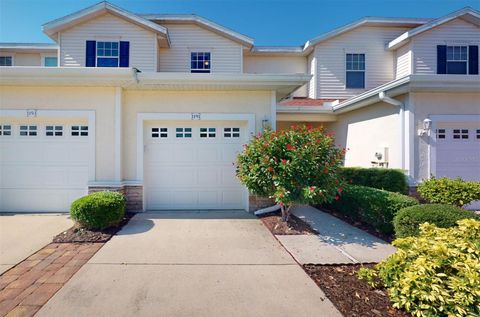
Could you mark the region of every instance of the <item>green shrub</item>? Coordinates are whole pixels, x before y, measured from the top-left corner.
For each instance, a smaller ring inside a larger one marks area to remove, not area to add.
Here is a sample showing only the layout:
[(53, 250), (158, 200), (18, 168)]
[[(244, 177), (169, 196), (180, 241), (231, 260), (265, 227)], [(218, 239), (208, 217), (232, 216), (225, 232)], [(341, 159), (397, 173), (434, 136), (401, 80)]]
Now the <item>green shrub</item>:
[(411, 197), (396, 193), (364, 186), (350, 185), (346, 185), (338, 200), (331, 203), (328, 207), (334, 210), (349, 216), (372, 226), (380, 232), (388, 234), (393, 234), (393, 218), (400, 209), (418, 204), (417, 200)]
[(455, 226), (458, 220), (469, 218), (477, 218), (473, 212), (465, 210), (455, 206), (438, 204), (426, 204), (422, 205), (412, 206), (400, 210), (394, 218), (394, 222), (395, 234), (397, 238), (401, 238), (409, 236), (418, 236), (420, 224), (427, 222), (441, 228), (447, 228)]
[(431, 203), (450, 204), (450, 205), (463, 206), (480, 199), (480, 182), (465, 181), (459, 178), (458, 179), (438, 178), (440, 179), (432, 178), (429, 180), (425, 181), (419, 185), (417, 190), (422, 197)]
[(119, 224), (124, 217), (126, 200), (122, 194), (115, 192), (110, 192), (106, 191), (104, 192), (96, 192), (80, 198), (76, 200), (72, 203), (70, 213), (73, 220), (74, 220), (83, 227), (90, 229), (102, 229)]
[(405, 194), (408, 192), (408, 188), (407, 179), (403, 171), (396, 169), (374, 168), (346, 167), (340, 168), (340, 174), (346, 181), (352, 183), (350, 184), (365, 186)]
[(281, 206), (283, 221), (288, 219), (290, 207), (297, 203), (323, 203), (331, 200), (336, 196), (341, 185), (337, 171), (343, 163), (344, 152), (335, 145), (333, 136), (328, 134), (321, 128), (311, 128), (301, 124), (285, 130), (275, 131), (268, 130), (252, 139), (245, 147), (244, 151), (237, 156), (237, 175), (240, 180), (252, 193), (264, 197), (272, 197)]
[(415, 316), (429, 317), (472, 316), (480, 316), (480, 221), (469, 219), (458, 220), (458, 226), (450, 228), (438, 228), (431, 224), (422, 224), (420, 228), (420, 235), (416, 237), (408, 237), (395, 240), (393, 244), (398, 248), (397, 252), (376, 266), (373, 270), (363, 268), (359, 272), (359, 277), (366, 280), (371, 286), (375, 287), (380, 283), (388, 289), (389, 295), (394, 307), (403, 309)]

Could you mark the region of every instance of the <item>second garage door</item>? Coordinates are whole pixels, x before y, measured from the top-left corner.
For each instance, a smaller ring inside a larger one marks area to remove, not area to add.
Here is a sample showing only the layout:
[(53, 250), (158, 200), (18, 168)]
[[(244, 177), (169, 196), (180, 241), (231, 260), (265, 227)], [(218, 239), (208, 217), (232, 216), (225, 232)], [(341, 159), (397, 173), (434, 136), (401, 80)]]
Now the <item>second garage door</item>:
[(246, 125), (234, 121), (230, 122), (186, 122), (150, 122), (146, 124), (144, 133), (145, 141), (144, 166), (146, 194), (146, 209), (151, 210), (213, 209), (246, 209), (246, 191), (236, 177), (233, 163), (247, 138)]
[(436, 177), (442, 177), (455, 178), (459, 177), (466, 180), (480, 181), (480, 123), (470, 123), (460, 122), (458, 123), (440, 123), (436, 132)]

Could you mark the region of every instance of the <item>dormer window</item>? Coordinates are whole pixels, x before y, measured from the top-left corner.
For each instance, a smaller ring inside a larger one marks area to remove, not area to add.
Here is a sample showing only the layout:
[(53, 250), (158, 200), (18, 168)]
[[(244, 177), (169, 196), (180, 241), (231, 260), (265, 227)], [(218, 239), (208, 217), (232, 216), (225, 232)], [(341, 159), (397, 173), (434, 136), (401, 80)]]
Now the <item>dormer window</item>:
[(191, 73), (210, 73), (211, 71), (211, 53), (209, 52), (191, 52)]
[(97, 44), (97, 67), (119, 67), (119, 42), (102, 42), (98, 41)]

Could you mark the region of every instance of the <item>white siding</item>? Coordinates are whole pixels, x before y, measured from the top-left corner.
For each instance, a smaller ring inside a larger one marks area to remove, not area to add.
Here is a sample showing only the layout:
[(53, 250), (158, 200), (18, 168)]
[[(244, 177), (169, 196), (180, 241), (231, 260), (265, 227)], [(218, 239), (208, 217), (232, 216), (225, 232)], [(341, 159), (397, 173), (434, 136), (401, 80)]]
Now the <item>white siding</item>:
[(65, 31), (61, 33), (60, 46), (60, 66), (68, 66), (85, 67), (85, 59), (86, 41), (91, 40), (130, 41), (130, 67), (135, 67), (142, 71), (155, 71), (156, 59), (156, 35), (152, 32), (110, 14), (107, 14), (86, 22)]
[(13, 63), (14, 61), (14, 66), (41, 66), (41, 57), (40, 53), (15, 53)]
[[(386, 43), (392, 40), (406, 31), (406, 28), (394, 27), (360, 27), (356, 29), (326, 41), (317, 45), (315, 50), (317, 77), (317, 87), (316, 98), (323, 98), (346, 99), (378, 86), (394, 79), (394, 53), (386, 50), (385, 47)], [(345, 86), (346, 75), (345, 66), (345, 53), (366, 53), (366, 89), (346, 89)]]
[(171, 44), (171, 48), (159, 49), (159, 62), (158, 71), (165, 72), (190, 72), (190, 52), (195, 51), (206, 51), (211, 52), (212, 66), (212, 72), (221, 73), (242, 73), (242, 45), (210, 31), (193, 24), (161, 24), (168, 28)]
[(412, 44), (414, 59), (414, 68), (416, 74), (436, 74), (437, 54), (437, 45), (480, 45), (480, 28), (472, 24), (460, 19), (457, 19), (446, 23), (412, 38)]
[(395, 78), (397, 79), (411, 74), (412, 72), (412, 53), (410, 45), (410, 43), (399, 48), (396, 52), (396, 57)]
[[(244, 73), (273, 74), (307, 74), (307, 58), (303, 56), (244, 56)], [(306, 97), (307, 95), (306, 85), (293, 92), (292, 96), (299, 97)]]

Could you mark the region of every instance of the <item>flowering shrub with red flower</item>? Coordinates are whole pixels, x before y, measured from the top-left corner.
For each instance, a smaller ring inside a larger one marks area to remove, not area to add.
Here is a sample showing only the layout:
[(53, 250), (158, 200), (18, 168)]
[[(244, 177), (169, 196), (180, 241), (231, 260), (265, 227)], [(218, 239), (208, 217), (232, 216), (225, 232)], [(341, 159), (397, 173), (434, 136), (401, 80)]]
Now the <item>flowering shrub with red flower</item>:
[(337, 172), (342, 165), (344, 157), (344, 151), (335, 145), (333, 135), (325, 133), (324, 128), (313, 128), (302, 125), (283, 130), (277, 131), (268, 130), (252, 139), (249, 144), (244, 147), (244, 151), (237, 157), (237, 175), (242, 183), (254, 194), (265, 197), (272, 197), (282, 208), (282, 217), (284, 221), (288, 220), (290, 208), (295, 204), (319, 204), (333, 201), (341, 191), (341, 178)]

